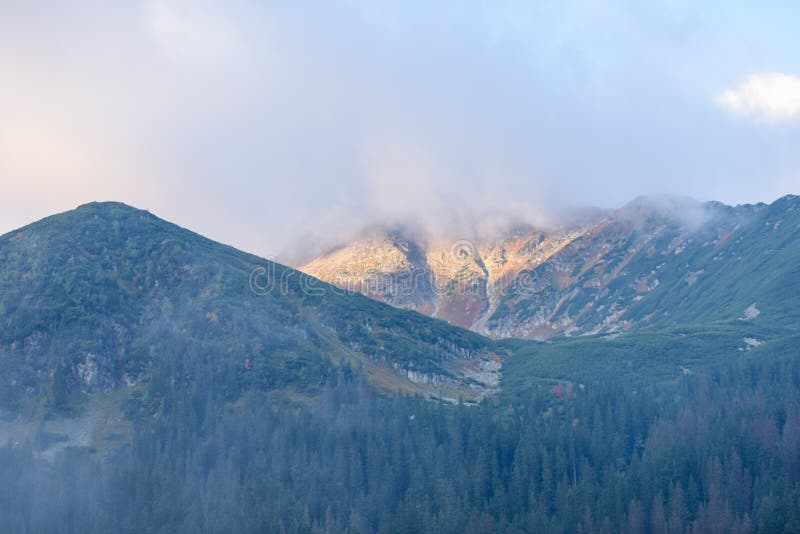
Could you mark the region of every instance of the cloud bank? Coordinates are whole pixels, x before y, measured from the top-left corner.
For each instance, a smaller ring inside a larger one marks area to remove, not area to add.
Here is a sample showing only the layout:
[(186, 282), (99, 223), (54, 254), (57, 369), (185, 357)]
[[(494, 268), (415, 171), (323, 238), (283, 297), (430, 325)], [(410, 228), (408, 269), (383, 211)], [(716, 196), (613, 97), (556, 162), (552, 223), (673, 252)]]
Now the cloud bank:
[[(456, 227), (480, 214), (506, 214), (537, 222), (573, 205), (616, 207), (639, 195), (670, 194), (735, 203), (768, 200), (800, 189), (800, 131), (790, 124), (775, 129), (732, 119), (718, 104), (717, 96), (753, 72), (800, 72), (800, 48), (793, 23), (800, 15), (792, 5), (718, 10), (692, 2), (642, 5), (623, 1), (519, 2), (290, 2), (151, 0), (140, 2), (77, 1), (36, 3), (10, 0), (0, 8), (0, 232), (91, 200), (118, 200), (142, 207), (216, 239), (264, 255), (274, 255), (304, 236), (317, 240), (346, 233), (368, 223), (411, 220), (430, 228)], [(763, 89), (747, 89), (747, 82), (730, 93), (741, 109), (763, 108)], [(768, 82), (770, 95), (785, 93), (786, 82)], [(791, 100), (780, 96), (778, 107), (786, 114)]]

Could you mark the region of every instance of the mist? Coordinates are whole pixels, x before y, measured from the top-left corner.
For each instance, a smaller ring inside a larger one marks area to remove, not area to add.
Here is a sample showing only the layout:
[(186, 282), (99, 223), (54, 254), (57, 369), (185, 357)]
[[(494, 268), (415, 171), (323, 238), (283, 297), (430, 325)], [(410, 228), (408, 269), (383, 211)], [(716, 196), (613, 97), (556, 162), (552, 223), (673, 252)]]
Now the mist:
[[(614, 1), (601, 8), (592, 3), (443, 3), (347, 4), (152, 1), (126, 4), (85, 1), (34, 6), (25, 2), (5, 2), (0, 11), (0, 234), (46, 215), (94, 200), (120, 200), (219, 240), (268, 257), (299, 246), (320, 247), (371, 224), (415, 224), (430, 232), (450, 232), (496, 216), (538, 224), (554, 224), (572, 207), (616, 208), (641, 195), (676, 195), (735, 204), (771, 200), (800, 189), (800, 128), (794, 105), (800, 53), (791, 21), (798, 19), (797, 6), (723, 10), (683, 3), (645, 7)], [(759, 80), (758, 73), (780, 73)]]

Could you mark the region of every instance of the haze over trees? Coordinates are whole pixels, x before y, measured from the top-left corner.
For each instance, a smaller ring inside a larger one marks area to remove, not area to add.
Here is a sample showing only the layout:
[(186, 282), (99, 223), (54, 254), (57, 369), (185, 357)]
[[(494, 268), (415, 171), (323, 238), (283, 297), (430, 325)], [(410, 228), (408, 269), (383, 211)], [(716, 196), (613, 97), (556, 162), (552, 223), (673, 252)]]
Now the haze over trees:
[(786, 356), (767, 361), (752, 359), (684, 379), (672, 387), (635, 389), (623, 381), (599, 381), (560, 396), (548, 389), (531, 392), (523, 402), (487, 401), (475, 408), (437, 404), (421, 398), (380, 394), (350, 367), (337, 368), (315, 399), (299, 404), (266, 399), (263, 392), (243, 390), (232, 403), (234, 384), (201, 378), (178, 388), (170, 386), (168, 371), (126, 402), (125, 411), (134, 423), (132, 443), (102, 458), (92, 449), (68, 449), (51, 464), (36, 454), (44, 435), (0, 449), (0, 519), (6, 531), (397, 532), (792, 532), (800, 530), (800, 362)]
[[(800, 532), (800, 363), (796, 317), (788, 303), (759, 302), (759, 308), (783, 313), (739, 316), (732, 319), (547, 341), (492, 340), (410, 311), (401, 310), (295, 275), (282, 290), (263, 294), (250, 287), (250, 275), (265, 262), (120, 204), (92, 204), (0, 236), (0, 409), (0, 523), (7, 532), (731, 532)], [(485, 362), (503, 364), (498, 385), (480, 376)], [(707, 292), (706, 306), (719, 307), (718, 292)], [(796, 285), (788, 284), (782, 296), (793, 300)], [(276, 264), (274, 274), (294, 272)]]

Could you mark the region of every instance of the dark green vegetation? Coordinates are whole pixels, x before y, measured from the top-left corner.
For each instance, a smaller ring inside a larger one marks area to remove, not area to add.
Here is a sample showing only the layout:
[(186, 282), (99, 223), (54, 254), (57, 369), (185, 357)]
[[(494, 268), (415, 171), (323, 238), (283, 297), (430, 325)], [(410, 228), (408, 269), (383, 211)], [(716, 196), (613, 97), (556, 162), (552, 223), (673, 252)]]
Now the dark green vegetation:
[(35, 443), (0, 449), (0, 519), (6, 531), (237, 532), (575, 532), (797, 532), (800, 528), (800, 359), (777, 356), (765, 359), (749, 357), (715, 371), (682, 378), (674, 387), (634, 389), (623, 380), (590, 383), (559, 396), (544, 388), (511, 405), (485, 402), (478, 408), (444, 406), (417, 398), (382, 396), (347, 368), (332, 378), (308, 407), (291, 406), (248, 391), (235, 403), (228, 402), (228, 384), (197, 379), (191, 386), (175, 388), (166, 380), (152, 380), (145, 395), (128, 401), (126, 410), (135, 423), (132, 444), (102, 460), (86, 449), (69, 449), (52, 463), (37, 459)]
[(632, 385), (643, 387), (655, 384), (664, 385), (676, 383), (683, 376), (733, 363), (745, 356), (766, 358), (774, 354), (793, 354), (800, 346), (800, 335), (796, 330), (759, 327), (742, 320), (737, 324), (721, 324), (636, 331), (616, 336), (590, 336), (535, 343), (516, 340), (505, 340), (500, 344), (515, 354), (504, 365), (503, 396), (513, 398), (526, 394), (531, 387), (561, 379), (580, 382), (623, 380)]
[[(542, 343), (513, 340), (495, 342), (414, 313), (397, 310), (356, 295), (345, 295), (299, 273), (218, 244), (121, 204), (92, 204), (0, 237), (0, 409), (0, 530), (11, 532), (495, 532), (800, 532), (800, 337), (790, 291), (785, 303), (758, 302), (761, 315), (631, 332), (614, 337), (580, 337)], [(429, 381), (451, 381), (466, 394), (476, 386), (451, 366), (489, 352), (505, 356), (501, 392), (473, 407), (428, 401), (434, 386), (408, 381), (410, 370)], [(86, 439), (71, 427), (69, 421), (92, 422)]]
[(183, 366), (179, 381), (191, 381), (199, 366), (232, 386), (228, 398), (235, 398), (242, 389), (290, 388), (313, 393), (323, 382), (331, 364), (344, 359), (367, 366), (369, 374), (389, 386), (400, 387), (399, 374), (391, 365), (432, 375), (451, 376), (444, 366), (450, 360), (474, 356), (488, 345), (483, 338), (417, 314), (399, 311), (357, 295), (347, 294), (293, 270), (218, 244), (121, 203), (88, 204), (74, 211), (50, 217), (0, 238), (0, 407), (7, 417), (34, 414), (44, 409), (69, 412), (84, 393), (97, 392), (140, 381), (156, 366)]

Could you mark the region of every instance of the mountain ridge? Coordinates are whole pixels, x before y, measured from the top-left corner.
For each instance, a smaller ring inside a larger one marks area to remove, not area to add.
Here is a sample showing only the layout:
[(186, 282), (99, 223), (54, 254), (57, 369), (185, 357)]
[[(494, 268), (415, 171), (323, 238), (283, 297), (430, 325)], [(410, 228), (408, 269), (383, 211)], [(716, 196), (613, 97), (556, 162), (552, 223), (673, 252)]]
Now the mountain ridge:
[[(654, 308), (641, 303), (645, 300), (664, 300), (665, 287), (678, 292), (683, 285), (694, 286), (704, 273), (717, 272), (721, 258), (707, 253), (716, 248), (733, 253), (727, 239), (747, 239), (742, 248), (764, 248), (754, 222), (775, 218), (773, 231), (782, 255), (799, 255), (797, 209), (800, 197), (788, 194), (769, 204), (759, 203), (730, 206), (717, 202), (701, 202), (682, 197), (638, 197), (612, 213), (597, 213), (595, 218), (560, 229), (514, 228), (492, 239), (427, 242), (404, 235), (404, 242), (426, 252), (427, 263), (385, 260), (402, 252), (388, 240), (383, 240), (380, 253), (374, 253), (358, 238), (297, 268), (327, 281), (399, 307), (410, 308), (495, 338), (514, 337), (546, 339), (554, 336), (610, 332), (672, 323), (669, 319), (652, 314)], [(729, 319), (733, 318), (718, 311), (686, 317), (685, 322)], [(381, 236), (373, 229), (368, 240), (379, 241)], [(727, 257), (731, 267), (742, 268), (738, 261)], [(411, 276), (419, 280), (415, 285), (406, 283)], [(742, 285), (737, 291), (751, 287), (759, 283)], [(679, 313), (683, 304), (671, 302)], [(748, 271), (732, 269), (742, 277)], [(741, 303), (742, 311), (754, 302)], [(657, 288), (668, 280), (670, 285)]]

